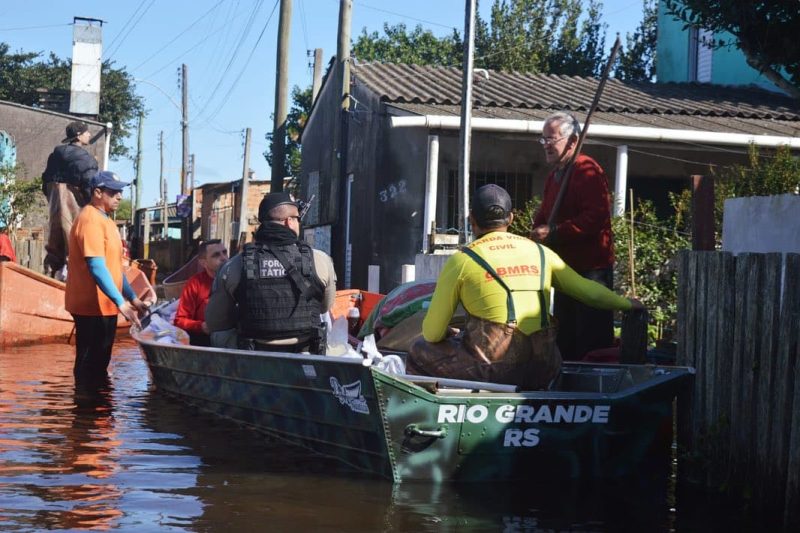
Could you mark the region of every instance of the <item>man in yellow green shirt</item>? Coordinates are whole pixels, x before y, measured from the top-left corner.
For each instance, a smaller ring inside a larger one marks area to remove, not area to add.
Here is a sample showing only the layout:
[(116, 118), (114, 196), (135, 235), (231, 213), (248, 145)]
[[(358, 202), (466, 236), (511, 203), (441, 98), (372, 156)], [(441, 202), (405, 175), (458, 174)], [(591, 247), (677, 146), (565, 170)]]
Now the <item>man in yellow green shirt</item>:
[[(473, 196), (470, 219), (476, 239), (447, 260), (440, 275), (423, 324), (423, 337), (411, 345), (407, 363), (408, 373), (513, 384), (525, 389), (545, 389), (559, 373), (561, 358), (554, 341), (556, 329), (548, 313), (551, 286), (592, 307), (613, 310), (645, 309), (639, 301), (619, 296), (602, 285), (581, 277), (554, 252), (543, 245), (507, 232), (513, 218), (511, 199), (505, 189), (493, 184), (480, 187)], [(464, 330), (455, 335), (449, 324), (460, 303), (468, 315)]]

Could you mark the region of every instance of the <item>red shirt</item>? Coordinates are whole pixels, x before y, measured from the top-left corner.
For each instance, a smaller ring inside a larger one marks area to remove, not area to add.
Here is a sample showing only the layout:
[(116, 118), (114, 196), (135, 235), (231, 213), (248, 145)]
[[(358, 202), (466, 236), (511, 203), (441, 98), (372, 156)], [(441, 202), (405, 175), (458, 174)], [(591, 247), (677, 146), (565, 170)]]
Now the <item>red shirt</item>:
[(190, 278), (184, 287), (179, 301), (179, 305), (174, 320), (174, 324), (185, 331), (192, 333), (204, 333), (202, 329), (202, 324), (205, 320), (205, 309), (208, 302), (213, 282), (213, 278), (203, 270)]
[(5, 256), (9, 260), (13, 262), (17, 262), (14, 248), (7, 234), (0, 232), (0, 256)]
[[(599, 164), (590, 157), (581, 154), (576, 159), (574, 170), (568, 182), (566, 192), (555, 220), (556, 232), (554, 241), (548, 244), (567, 264), (579, 273), (613, 266), (614, 260), (613, 241), (610, 220), (610, 196), (607, 176)], [(546, 225), (560, 188), (560, 182), (555, 179), (556, 171), (552, 171), (546, 178), (542, 204), (534, 220), (534, 226)]]

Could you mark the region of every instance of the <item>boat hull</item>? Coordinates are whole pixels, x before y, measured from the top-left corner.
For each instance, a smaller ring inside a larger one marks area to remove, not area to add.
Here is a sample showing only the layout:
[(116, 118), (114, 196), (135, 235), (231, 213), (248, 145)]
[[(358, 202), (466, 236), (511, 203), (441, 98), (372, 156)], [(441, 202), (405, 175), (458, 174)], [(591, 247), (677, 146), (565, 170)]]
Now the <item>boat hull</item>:
[(474, 392), (470, 389), (432, 389), (432, 383), (418, 383), (362, 365), (359, 360), (334, 357), (228, 350), (159, 344), (134, 335), (146, 359), (156, 388), (181, 398), (210, 411), (338, 459), (355, 468), (394, 481), (466, 481), (624, 476), (637, 468), (658, 449), (666, 458), (671, 440), (672, 401), (694, 372), (686, 368), (565, 365), (561, 386), (576, 389), (553, 392)]
[[(74, 324), (72, 317), (64, 308), (65, 283), (54, 279), (12, 262), (0, 262), (0, 346), (11, 346), (63, 341), (68, 339), (72, 333)], [(141, 296), (151, 291), (152, 287), (143, 272), (135, 268), (128, 268), (124, 273), (135, 293)], [(120, 315), (118, 319), (118, 327), (127, 330), (132, 324)]]
[(64, 283), (48, 277), (12, 262), (1, 262), (0, 267), (0, 346), (28, 344), (66, 339), (72, 331), (73, 325), (72, 317), (64, 308)]

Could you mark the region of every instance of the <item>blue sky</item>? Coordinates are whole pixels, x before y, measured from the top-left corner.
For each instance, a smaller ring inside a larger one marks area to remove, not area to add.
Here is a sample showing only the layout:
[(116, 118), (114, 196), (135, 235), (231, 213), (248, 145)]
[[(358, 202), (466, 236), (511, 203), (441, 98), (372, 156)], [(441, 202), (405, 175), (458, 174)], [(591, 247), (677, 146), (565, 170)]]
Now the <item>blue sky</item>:
[[(165, 164), (170, 198), (173, 202), (180, 183), (181, 152), (179, 71), (182, 63), (188, 64), (190, 101), (190, 152), (196, 154), (196, 183), (231, 181), (241, 176), (245, 127), (253, 128), (250, 166), (258, 178), (269, 179), (270, 172), (263, 154), (267, 146), (265, 134), (272, 129), (278, 16), (277, 0), (83, 0), (76, 2), (3, 0), (0, 4), (0, 41), (8, 43), (13, 51), (39, 51), (69, 58), (72, 52), (72, 21), (74, 16), (103, 19), (104, 57), (127, 69), (138, 80), (137, 91), (144, 99), (150, 115), (145, 119), (142, 204), (153, 205), (159, 195), (158, 184), (159, 169), (158, 132), (165, 131)], [(423, 26), (438, 35), (449, 34), (453, 27), (463, 30), (464, 0), (406, 0), (399, 2), (381, 0), (353, 1), (352, 34), (381, 29), (384, 22)], [(308, 49), (323, 48), (325, 61), (335, 54), (339, 0), (294, 0), (291, 34), (290, 85), (308, 86), (312, 81)], [(605, 0), (603, 11), (608, 26), (607, 47), (612, 45), (614, 34), (632, 32), (641, 19), (642, 0)], [(110, 168), (126, 180), (134, 178), (132, 161), (122, 159), (110, 162)], [(482, 0), (480, 13), (487, 19), (492, 1)], [(129, 146), (135, 146), (135, 135), (126, 140)]]

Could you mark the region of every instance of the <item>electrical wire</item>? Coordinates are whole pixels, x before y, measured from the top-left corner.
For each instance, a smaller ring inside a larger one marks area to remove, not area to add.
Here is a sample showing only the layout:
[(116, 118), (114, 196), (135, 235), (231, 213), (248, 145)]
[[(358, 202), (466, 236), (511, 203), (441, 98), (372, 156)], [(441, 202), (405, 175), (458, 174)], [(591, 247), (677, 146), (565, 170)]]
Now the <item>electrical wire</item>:
[(135, 71), (142, 67), (159, 54), (165, 49), (180, 38), (202, 20), (209, 15), (225, 1), (221, 0), (218, 2), (202, 15), (196, 19), (182, 31), (143, 61), (130, 70)]
[(207, 117), (206, 122), (214, 119), (228, 101), (228, 98), (239, 82), (263, 37), (270, 22), (279, 4), (280, 0), (276, 0), (272, 10), (265, 23), (242, 68), (237, 76), (215, 110)]

